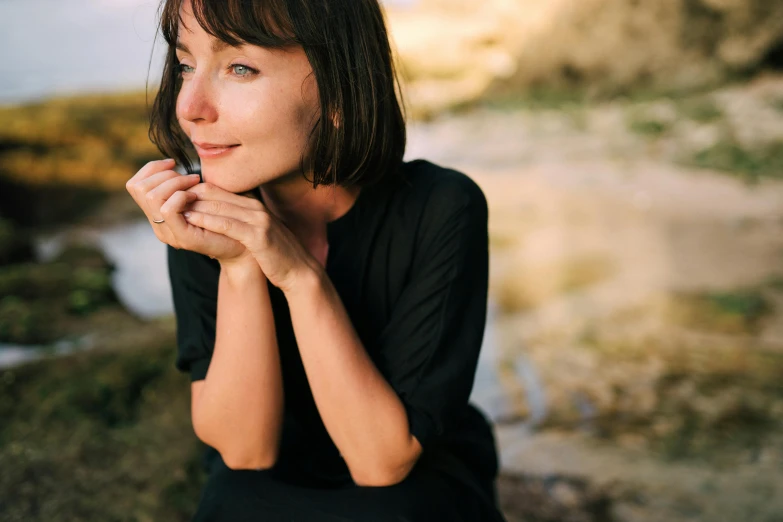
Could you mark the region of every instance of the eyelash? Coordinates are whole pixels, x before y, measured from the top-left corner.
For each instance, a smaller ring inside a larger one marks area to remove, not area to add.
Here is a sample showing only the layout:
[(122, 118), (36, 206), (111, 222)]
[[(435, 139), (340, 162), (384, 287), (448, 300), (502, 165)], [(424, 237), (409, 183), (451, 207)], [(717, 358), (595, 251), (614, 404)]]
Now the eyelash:
[[(235, 75), (240, 78), (246, 78), (254, 76), (259, 73), (259, 71), (243, 64), (232, 64), (227, 67), (233, 70), (236, 68), (240, 67), (246, 70), (248, 74), (238, 74), (234, 72)], [(185, 68), (193, 69), (188, 65), (181, 63), (177, 63), (177, 69), (179, 76), (183, 75), (193, 71), (186, 71)]]

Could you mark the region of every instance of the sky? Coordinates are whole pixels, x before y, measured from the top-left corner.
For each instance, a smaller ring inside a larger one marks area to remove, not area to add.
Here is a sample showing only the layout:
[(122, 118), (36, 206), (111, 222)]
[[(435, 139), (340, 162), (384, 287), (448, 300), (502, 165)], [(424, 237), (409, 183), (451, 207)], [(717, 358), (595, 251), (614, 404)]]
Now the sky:
[[(150, 69), (151, 83), (155, 83), (164, 47), (161, 43), (156, 44), (156, 55), (152, 56), (158, 0), (0, 0), (0, 49), (4, 50), (0, 65), (0, 104), (17, 103), (58, 95), (138, 89), (144, 88)], [(386, 3), (409, 4), (416, 0), (386, 0)], [(149, 67), (151, 56), (153, 67)]]

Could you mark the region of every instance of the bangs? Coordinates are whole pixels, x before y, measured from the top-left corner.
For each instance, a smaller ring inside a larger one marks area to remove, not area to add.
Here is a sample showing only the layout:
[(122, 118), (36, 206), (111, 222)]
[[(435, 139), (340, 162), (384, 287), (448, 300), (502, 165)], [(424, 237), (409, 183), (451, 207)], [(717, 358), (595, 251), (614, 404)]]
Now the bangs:
[[(284, 0), (269, 0), (262, 2), (243, 0), (190, 0), (190, 6), (199, 25), (211, 36), (233, 47), (250, 44), (268, 48), (284, 48), (302, 44), (296, 36)], [(180, 14), (181, 8), (185, 0), (167, 1), (161, 16), (161, 32), (168, 45), (174, 47), (177, 42), (179, 28), (184, 26)]]

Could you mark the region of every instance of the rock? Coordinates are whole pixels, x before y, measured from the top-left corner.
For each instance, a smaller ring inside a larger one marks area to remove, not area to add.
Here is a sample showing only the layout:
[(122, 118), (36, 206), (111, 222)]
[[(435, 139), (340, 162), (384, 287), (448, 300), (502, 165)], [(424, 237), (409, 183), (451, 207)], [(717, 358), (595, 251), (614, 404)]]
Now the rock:
[(537, 521), (542, 522), (587, 522), (611, 520), (610, 515), (612, 500), (609, 492), (596, 487), (581, 479), (575, 477), (518, 475), (505, 473), (499, 477), (497, 485), (501, 507), (509, 522)]
[(15, 263), (30, 261), (33, 257), (33, 249), (31, 243), (10, 221), (0, 218), (0, 266)]
[(58, 226), (64, 223), (71, 223), (87, 215), (108, 198), (108, 192), (98, 188), (66, 185), (55, 180), (42, 184), (34, 182), (29, 183), (7, 177), (1, 167), (0, 172), (0, 207), (6, 217), (21, 225), (34, 227), (49, 226)]
[(449, 0), (423, 0), (414, 8), (388, 8), (390, 24), (408, 94), (412, 114), (425, 116), (443, 109), (485, 98), (515, 96), (538, 89), (581, 89), (590, 94), (609, 95), (636, 89), (682, 90), (700, 87), (724, 80), (739, 72), (753, 71), (762, 66), (767, 56), (774, 56), (783, 36), (783, 0), (662, 0), (654, 2), (631, 0), (488, 0), (480, 3)]

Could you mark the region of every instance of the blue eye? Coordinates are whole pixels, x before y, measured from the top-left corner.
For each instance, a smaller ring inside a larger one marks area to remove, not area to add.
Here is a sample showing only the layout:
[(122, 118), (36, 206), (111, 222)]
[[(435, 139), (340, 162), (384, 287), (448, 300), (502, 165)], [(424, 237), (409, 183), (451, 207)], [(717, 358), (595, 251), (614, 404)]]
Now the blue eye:
[(250, 76), (257, 73), (257, 71), (247, 66), (240, 64), (235, 64), (230, 66), (230, 67), (237, 76), (244, 77)]
[(180, 62), (177, 66), (178, 71), (180, 74), (189, 73), (193, 72), (194, 68)]

